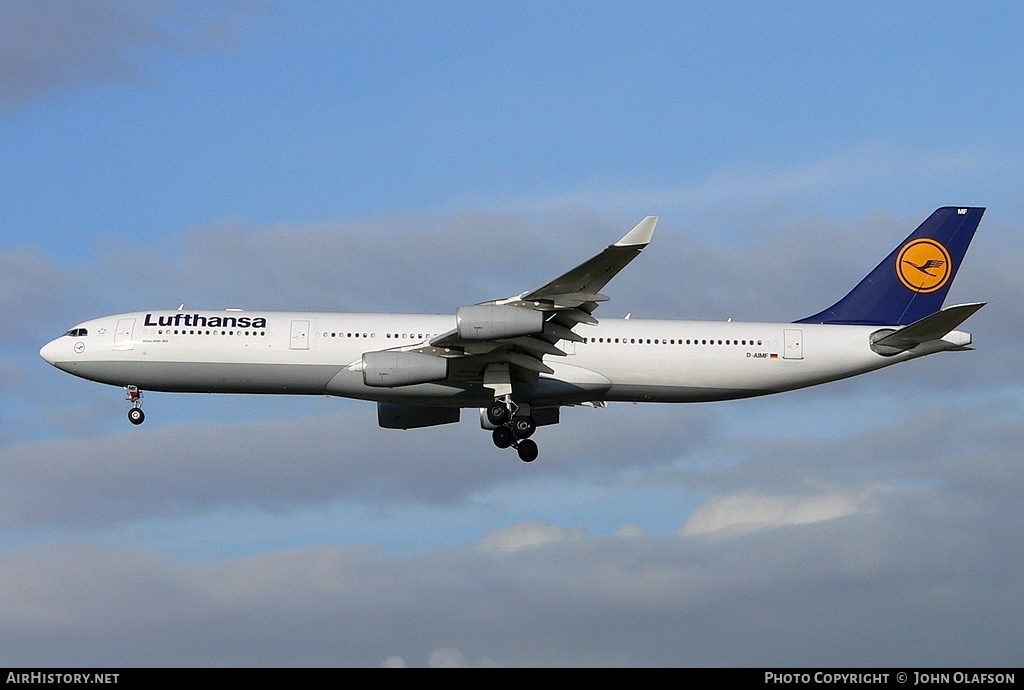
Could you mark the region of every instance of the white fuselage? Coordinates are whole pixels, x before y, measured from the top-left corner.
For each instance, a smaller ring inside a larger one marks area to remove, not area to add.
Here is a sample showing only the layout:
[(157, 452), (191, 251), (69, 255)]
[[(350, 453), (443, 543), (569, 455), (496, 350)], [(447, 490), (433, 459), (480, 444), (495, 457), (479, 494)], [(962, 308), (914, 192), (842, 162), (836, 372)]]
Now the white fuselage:
[[(455, 316), (434, 315), (215, 311), (124, 313), (85, 322), (43, 347), (41, 356), (62, 370), (93, 381), (151, 391), (333, 395), (374, 401), (465, 407), (486, 407), (494, 393), (479, 382), (451, 380), (390, 388), (366, 386), (359, 364), (364, 353), (421, 344), (456, 327)], [(556, 344), (567, 356), (546, 355), (543, 361), (555, 371), (517, 389), (517, 398), (537, 406), (606, 401), (694, 402), (733, 399), (780, 392), (845, 378), (944, 349), (955, 349), (971, 342), (968, 334), (953, 332), (944, 340), (887, 357), (871, 349), (870, 338), (878, 326), (617, 319), (604, 319), (597, 325), (576, 327), (586, 343), (561, 341)]]

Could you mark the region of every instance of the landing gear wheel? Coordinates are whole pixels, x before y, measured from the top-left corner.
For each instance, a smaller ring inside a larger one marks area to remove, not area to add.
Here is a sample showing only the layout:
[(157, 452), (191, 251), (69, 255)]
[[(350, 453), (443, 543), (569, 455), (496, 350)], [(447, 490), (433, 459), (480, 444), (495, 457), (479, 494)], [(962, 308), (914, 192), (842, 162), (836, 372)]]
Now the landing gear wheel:
[(525, 439), (530, 437), (536, 429), (536, 424), (532, 418), (533, 417), (515, 417), (511, 423), (512, 431), (517, 439)]
[(142, 403), (142, 393), (137, 386), (132, 385), (128, 385), (124, 387), (126, 394), (126, 401), (130, 402), (132, 406), (128, 413), (128, 419), (134, 425), (139, 425), (143, 423), (145, 416), (141, 409)]
[(496, 447), (503, 449), (510, 447), (514, 440), (513, 431), (506, 426), (500, 426), (492, 432), (492, 439)]
[(537, 457), (539, 452), (537, 444), (534, 441), (527, 439), (519, 441), (517, 449), (520, 459), (524, 462), (528, 463), (534, 461)]
[(496, 399), (487, 409), (487, 417), (489, 422), (496, 426), (500, 426), (506, 423), (511, 415), (510, 410), (506, 403)]

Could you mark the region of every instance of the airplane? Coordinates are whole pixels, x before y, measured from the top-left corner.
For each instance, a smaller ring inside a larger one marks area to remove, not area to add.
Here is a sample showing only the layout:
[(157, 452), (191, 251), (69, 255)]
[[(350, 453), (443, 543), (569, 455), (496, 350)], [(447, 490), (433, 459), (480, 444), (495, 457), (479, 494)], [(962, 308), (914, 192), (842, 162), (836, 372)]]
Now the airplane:
[(609, 298), (599, 291), (650, 243), (658, 218), (648, 215), (618, 241), (553, 281), (510, 297), (460, 307), (448, 315), (365, 313), (255, 312), (239, 310), (155, 310), (113, 315), (81, 322), (40, 349), (41, 358), (63, 371), (93, 381), (125, 388), (131, 424), (143, 423), (142, 391), (205, 393), (329, 395), (376, 402), (379, 426), (390, 429), (411, 429), (459, 422), (462, 408), (479, 408), (481, 424), (498, 448), (514, 448), (523, 462), (536, 460), (539, 448), (531, 437), (538, 426), (557, 424), (563, 406), (606, 407), (609, 402), (707, 402), (762, 396), (839, 380), (938, 352), (970, 350), (973, 336), (955, 329), (986, 303), (969, 303), (943, 308), (943, 302), (986, 209), (977, 207), (944, 207), (936, 210), (842, 299), (816, 314), (790, 323), (619, 319), (597, 319), (593, 312)]

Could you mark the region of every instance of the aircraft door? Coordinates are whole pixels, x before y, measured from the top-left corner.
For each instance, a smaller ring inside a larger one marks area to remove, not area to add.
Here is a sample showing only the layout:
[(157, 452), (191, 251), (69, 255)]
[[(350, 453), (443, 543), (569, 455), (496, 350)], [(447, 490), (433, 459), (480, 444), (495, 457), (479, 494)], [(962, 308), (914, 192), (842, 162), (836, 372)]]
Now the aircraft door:
[(114, 346), (114, 350), (130, 350), (134, 348), (133, 335), (136, 319), (132, 318), (118, 319), (115, 333)]
[(307, 320), (296, 320), (291, 323), (290, 349), (297, 350), (309, 350), (309, 330), (310, 322)]
[(798, 360), (803, 359), (803, 341), (801, 329), (784, 329), (784, 346), (783, 359), (793, 359)]

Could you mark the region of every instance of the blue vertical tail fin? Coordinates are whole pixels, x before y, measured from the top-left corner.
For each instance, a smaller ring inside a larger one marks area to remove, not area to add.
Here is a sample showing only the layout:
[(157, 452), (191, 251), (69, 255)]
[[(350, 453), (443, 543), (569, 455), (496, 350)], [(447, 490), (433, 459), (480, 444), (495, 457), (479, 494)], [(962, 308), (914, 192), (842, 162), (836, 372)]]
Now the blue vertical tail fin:
[(903, 242), (847, 295), (830, 307), (797, 323), (861, 324), (866, 325), (904, 325), (912, 323), (939, 311), (986, 209), (978, 207), (944, 207), (936, 210)]

